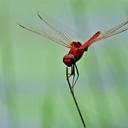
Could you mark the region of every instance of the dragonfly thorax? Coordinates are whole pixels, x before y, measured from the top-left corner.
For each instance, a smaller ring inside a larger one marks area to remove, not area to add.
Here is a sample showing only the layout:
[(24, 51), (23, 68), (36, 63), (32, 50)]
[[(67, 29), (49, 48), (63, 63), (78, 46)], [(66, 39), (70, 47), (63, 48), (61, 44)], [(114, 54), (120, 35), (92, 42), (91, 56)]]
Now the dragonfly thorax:
[(82, 45), (81, 44), (80, 42), (73, 41), (70, 45), (73, 47), (78, 48)]
[(85, 50), (80, 48), (82, 47), (80, 46), (82, 46), (80, 42), (72, 42), (71, 45), (72, 46), (68, 54), (64, 56), (63, 61), (68, 67), (72, 66), (72, 64), (75, 64), (82, 56)]

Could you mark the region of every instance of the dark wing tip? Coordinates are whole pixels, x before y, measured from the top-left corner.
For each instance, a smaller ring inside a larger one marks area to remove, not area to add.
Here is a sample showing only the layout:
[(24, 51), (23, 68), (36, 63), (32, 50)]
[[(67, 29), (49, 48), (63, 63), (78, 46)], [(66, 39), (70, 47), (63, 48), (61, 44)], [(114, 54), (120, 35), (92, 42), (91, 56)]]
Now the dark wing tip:
[(42, 18), (40, 14), (40, 11), (37, 11), (37, 15), (42, 21)]
[(17, 24), (17, 25), (23, 28), (26, 28), (24, 26), (18, 23)]

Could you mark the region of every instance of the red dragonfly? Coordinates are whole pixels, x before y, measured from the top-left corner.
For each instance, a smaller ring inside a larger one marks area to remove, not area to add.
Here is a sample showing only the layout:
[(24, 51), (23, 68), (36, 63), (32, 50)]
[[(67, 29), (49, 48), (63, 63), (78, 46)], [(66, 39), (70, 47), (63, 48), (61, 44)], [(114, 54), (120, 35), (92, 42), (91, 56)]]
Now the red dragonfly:
[[(70, 77), (72, 76), (72, 82), (69, 83), (72, 85), (72, 89), (74, 87), (78, 79), (79, 75), (78, 69), (76, 63), (82, 56), (84, 52), (87, 52), (89, 46), (94, 43), (103, 39), (105, 39), (111, 37), (115, 35), (123, 32), (127, 30), (128, 30), (128, 21), (122, 23), (112, 28), (105, 32), (101, 32), (99, 31), (94, 34), (90, 39), (82, 44), (78, 41), (72, 41), (66, 33), (61, 31), (54, 25), (45, 17), (42, 17), (38, 12), (37, 15), (51, 31), (50, 32), (45, 30), (41, 30), (34, 28), (30, 26), (25, 26), (21, 24), (17, 24), (21, 27), (29, 31), (33, 32), (46, 38), (53, 41), (70, 49), (68, 54), (63, 57), (63, 61), (66, 66), (66, 74), (68, 82), (69, 82)], [(57, 35), (56, 36), (52, 33), (50, 33), (53, 32)]]

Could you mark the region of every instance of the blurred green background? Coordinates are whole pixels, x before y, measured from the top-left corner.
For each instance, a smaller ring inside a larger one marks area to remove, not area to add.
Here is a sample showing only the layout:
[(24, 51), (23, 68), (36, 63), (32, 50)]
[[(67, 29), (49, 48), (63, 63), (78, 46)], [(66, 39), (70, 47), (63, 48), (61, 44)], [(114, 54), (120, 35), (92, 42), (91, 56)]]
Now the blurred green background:
[[(63, 24), (63, 26), (69, 26), (64, 29), (69, 33), (74, 33), (74, 39), (79, 39), (86, 41), (91, 35), (100, 30), (103, 31), (108, 29), (124, 21), (128, 20), (128, 0), (109, 0), (105, 1), (101, 0), (34, 0), (30, 1), (22, 0), (23, 1), (15, 0), (0, 0), (0, 128), (78, 128), (82, 128), (82, 125), (71, 97), (65, 76), (65, 66), (62, 61), (63, 56), (68, 52), (68, 49), (55, 44), (48, 40), (30, 32), (24, 30), (16, 25), (18, 22), (26, 24), (32, 24), (41, 27), (41, 24), (37, 24), (39, 20), (36, 15), (37, 11), (47, 14)], [(128, 31), (109, 39), (105, 40), (91, 46), (83, 58), (78, 62), (78, 66), (80, 74), (80, 77), (75, 87), (76, 95), (87, 124), (88, 128), (128, 128), (128, 71)]]

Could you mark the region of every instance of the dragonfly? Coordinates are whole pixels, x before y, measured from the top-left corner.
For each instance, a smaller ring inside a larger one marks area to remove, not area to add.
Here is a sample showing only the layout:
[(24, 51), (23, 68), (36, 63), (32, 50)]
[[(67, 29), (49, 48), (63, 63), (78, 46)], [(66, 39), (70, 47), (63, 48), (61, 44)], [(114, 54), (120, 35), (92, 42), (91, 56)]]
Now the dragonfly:
[[(42, 36), (65, 47), (69, 48), (69, 52), (63, 57), (63, 61), (66, 66), (66, 76), (68, 81), (72, 88), (73, 89), (79, 77), (79, 72), (77, 67), (76, 62), (80, 60), (84, 53), (88, 51), (88, 49), (93, 43), (98, 42), (101, 40), (103, 40), (116, 35), (125, 31), (128, 30), (128, 21), (126, 21), (116, 26), (115, 26), (108, 30), (104, 32), (98, 31), (88, 40), (83, 43), (82, 43), (79, 41), (74, 41), (70, 39), (69, 35), (65, 32), (64, 32), (57, 28), (59, 27), (55, 25), (50, 22), (48, 17), (44, 16), (41, 16), (39, 12), (37, 12), (37, 15), (40, 20), (44, 22), (43, 23), (52, 31), (47, 31), (44, 29), (38, 30), (40, 29), (34, 28), (31, 26), (26, 26), (18, 23), (18, 25), (24, 29), (25, 29), (32, 32)], [(51, 33), (52, 32), (56, 33), (55, 34), (55, 35)], [(71, 78), (73, 79), (70, 79)]]

